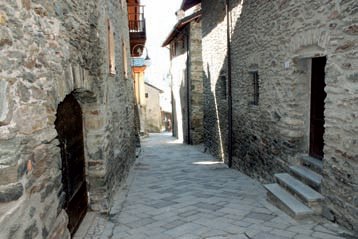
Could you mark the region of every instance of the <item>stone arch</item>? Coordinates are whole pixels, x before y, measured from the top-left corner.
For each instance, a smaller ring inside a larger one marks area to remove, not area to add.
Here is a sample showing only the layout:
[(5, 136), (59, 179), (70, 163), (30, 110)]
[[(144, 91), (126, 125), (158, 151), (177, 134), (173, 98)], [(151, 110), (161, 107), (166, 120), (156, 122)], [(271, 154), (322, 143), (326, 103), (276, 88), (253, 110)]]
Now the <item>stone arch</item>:
[[(107, 197), (103, 190), (103, 185), (98, 183), (99, 180), (104, 182), (105, 172), (105, 161), (103, 151), (104, 151), (102, 142), (105, 140), (105, 132), (104, 122), (105, 124), (103, 109), (100, 104), (97, 95), (92, 91), (82, 88), (78, 88), (73, 90), (63, 98), (60, 102), (70, 95), (76, 99), (80, 106), (82, 111), (83, 140), (85, 164), (85, 178), (87, 186), (88, 200), (88, 208), (99, 211), (107, 210), (107, 207), (103, 205)], [(97, 185), (102, 185), (102, 187)]]
[(91, 210), (103, 212), (108, 212), (108, 205), (105, 182), (106, 172), (105, 161), (106, 163), (106, 156), (104, 147), (106, 139), (105, 126), (105, 109), (98, 97), (94, 92), (83, 88), (76, 88), (72, 93), (79, 102), (82, 108), (83, 116), (84, 146), (86, 162), (86, 178), (88, 186), (89, 203), (88, 205)]
[(70, 64), (65, 67), (63, 76), (65, 80), (60, 80), (56, 81), (57, 87), (56, 94), (58, 103), (65, 98), (66, 94), (73, 94), (80, 104), (83, 112), (84, 147), (86, 163), (86, 178), (88, 186), (89, 202), (89, 208), (96, 211), (106, 212), (108, 211), (108, 207), (105, 182), (106, 170), (105, 163), (107, 159), (106, 151), (104, 142), (106, 141), (105, 124), (106, 109), (105, 107), (106, 95), (105, 88), (97, 83), (98, 78), (94, 76), (86, 69), (77, 64)]
[(292, 60), (295, 61), (296, 59), (307, 58), (318, 57), (327, 55), (328, 44), (330, 40), (330, 35), (328, 31), (322, 30), (308, 30), (303, 32), (298, 33), (293, 37), (289, 43), (288, 47), (292, 55)]

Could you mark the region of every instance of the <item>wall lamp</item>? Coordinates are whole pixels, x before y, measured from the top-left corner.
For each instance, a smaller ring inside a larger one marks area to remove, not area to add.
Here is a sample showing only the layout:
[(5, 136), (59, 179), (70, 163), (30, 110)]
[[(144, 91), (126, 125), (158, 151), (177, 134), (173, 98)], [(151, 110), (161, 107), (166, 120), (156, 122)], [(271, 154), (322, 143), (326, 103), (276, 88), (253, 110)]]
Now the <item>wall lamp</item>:
[(151, 60), (149, 56), (148, 49), (144, 46), (146, 45), (141, 44), (137, 44), (133, 46), (131, 54), (133, 55), (131, 56), (138, 55), (141, 57), (142, 57), (143, 53), (143, 49), (147, 50), (146, 51), (146, 57), (144, 59), (144, 65), (146, 66), (150, 66), (151, 64)]

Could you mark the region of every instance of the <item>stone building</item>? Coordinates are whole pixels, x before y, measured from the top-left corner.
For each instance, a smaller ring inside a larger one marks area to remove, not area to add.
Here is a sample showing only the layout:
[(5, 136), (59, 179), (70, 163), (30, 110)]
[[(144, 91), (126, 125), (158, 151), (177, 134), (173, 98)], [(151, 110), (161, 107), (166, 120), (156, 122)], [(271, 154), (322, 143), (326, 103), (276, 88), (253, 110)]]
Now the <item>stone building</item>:
[(178, 21), (163, 44), (163, 47), (170, 46), (171, 69), (172, 79), (172, 93), (173, 135), (179, 139), (189, 144), (198, 144), (203, 142), (203, 92), (201, 46), (201, 15), (200, 4), (188, 7), (183, 5), (177, 13)]
[(146, 109), (146, 123), (145, 123), (147, 131), (151, 133), (157, 133), (161, 132), (162, 128), (162, 113), (160, 105), (160, 94), (164, 92), (162, 90), (147, 82), (145, 82), (145, 87)]
[(1, 54), (0, 67), (0, 238), (68, 238), (76, 229), (87, 209), (108, 213), (115, 188), (120, 186), (135, 158), (134, 106), (133, 87), (130, 69), (127, 62), (129, 45), (127, 6), (126, 1), (108, 0), (68, 1), (64, 0), (54, 1), (9, 0), (0, 2), (0, 50)]
[[(202, 43), (204, 75), (204, 131), (205, 145), (213, 154), (224, 159), (230, 165), (263, 182), (272, 182), (276, 179), (284, 187), (298, 196), (302, 196), (290, 183), (298, 178), (322, 194), (324, 198), (317, 198), (323, 207), (315, 212), (358, 232), (358, 160), (357, 136), (358, 132), (358, 93), (357, 10), (358, 6), (356, 1), (295, 1), (291, 0), (273, 1), (261, 1), (203, 0), (202, 5)], [(275, 193), (285, 191), (276, 184), (267, 186), (270, 197), (275, 199), (282, 208), (288, 207)], [(295, 216), (293, 209), (287, 209)], [(303, 201), (308, 200), (303, 194)]]

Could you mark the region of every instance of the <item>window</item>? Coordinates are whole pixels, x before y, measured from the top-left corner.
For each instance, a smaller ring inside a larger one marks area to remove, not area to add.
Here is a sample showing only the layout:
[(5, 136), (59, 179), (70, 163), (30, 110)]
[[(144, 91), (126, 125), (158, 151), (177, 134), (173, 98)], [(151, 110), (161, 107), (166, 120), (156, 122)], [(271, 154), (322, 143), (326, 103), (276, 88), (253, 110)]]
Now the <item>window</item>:
[(252, 104), (254, 105), (258, 105), (259, 101), (259, 76), (257, 71), (253, 71), (252, 73), (251, 71), (252, 76), (253, 88), (253, 99)]
[(148, 93), (145, 93), (145, 98), (148, 98), (149, 94), (148, 96)]
[(113, 27), (111, 22), (108, 18), (108, 47), (109, 65), (109, 73), (113, 75), (117, 74), (116, 73), (115, 62), (115, 45)]
[(125, 78), (129, 77), (128, 76), (128, 66), (127, 51), (126, 47), (123, 41), (122, 42), (122, 46), (123, 62), (123, 73)]
[(170, 45), (170, 49), (171, 59), (175, 57), (176, 55), (176, 51), (175, 53), (176, 49), (176, 42), (172, 42)]
[(220, 83), (220, 94), (222, 98), (223, 99), (227, 99), (227, 84), (226, 75), (220, 75), (219, 79)]

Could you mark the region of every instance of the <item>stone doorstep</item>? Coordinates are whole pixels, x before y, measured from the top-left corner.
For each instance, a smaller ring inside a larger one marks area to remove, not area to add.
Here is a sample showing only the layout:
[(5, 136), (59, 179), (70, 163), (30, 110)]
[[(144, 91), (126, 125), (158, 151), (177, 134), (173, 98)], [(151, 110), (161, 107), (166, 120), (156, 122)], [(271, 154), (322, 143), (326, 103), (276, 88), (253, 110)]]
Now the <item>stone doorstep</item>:
[(290, 175), (286, 173), (278, 173), (280, 174), (275, 174), (275, 176), (277, 183), (288, 191), (292, 194), (297, 197), (302, 201), (303, 201), (305, 205), (312, 208), (316, 213), (316, 214), (320, 214), (321, 212), (321, 206), (320, 204), (324, 198), (322, 195), (300, 181), (296, 179)]
[(273, 184), (267, 184), (263, 186), (267, 189), (268, 195), (268, 199), (276, 206), (287, 213), (289, 215), (295, 219), (301, 219), (314, 214), (313, 210), (312, 210), (308, 207), (299, 201), (293, 196), (290, 194), (279, 185), (275, 183)]
[[(114, 197), (115, 201), (110, 207), (110, 211), (106, 213), (106, 215), (97, 211), (88, 211), (83, 219), (73, 238), (76, 239), (84, 239), (88, 237), (88, 232), (90, 228), (96, 227), (95, 223), (96, 224), (101, 218), (106, 217), (110, 218), (119, 213), (120, 213), (121, 209), (127, 198), (130, 186), (134, 182), (135, 178), (135, 172), (134, 168), (136, 163), (133, 163), (127, 177), (123, 183), (118, 189)], [(140, 160), (137, 158), (136, 162)]]
[(320, 192), (320, 188), (322, 177), (320, 174), (318, 174), (315, 172), (304, 166), (297, 165), (293, 166), (290, 166), (290, 173), (303, 182), (317, 191)]
[(97, 216), (98, 216), (96, 212), (87, 212), (75, 234), (74, 233), (74, 238), (79, 239), (85, 238), (90, 227), (93, 226), (94, 223)]
[(6, 185), (0, 185), (0, 203), (5, 203), (9, 202), (14, 201), (20, 198), (23, 194), (24, 189), (22, 184), (18, 182), (19, 183), (13, 183)]
[(18, 165), (15, 165), (11, 166), (2, 166), (0, 169), (0, 186), (3, 185), (7, 185), (12, 183), (16, 183), (18, 180)]
[(302, 165), (314, 171), (319, 174), (322, 174), (323, 168), (323, 164), (322, 160), (317, 159), (312, 157), (308, 155), (302, 155), (301, 157), (301, 161)]

